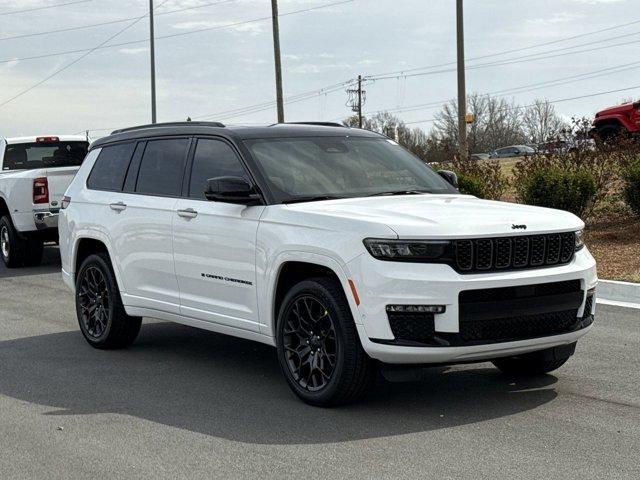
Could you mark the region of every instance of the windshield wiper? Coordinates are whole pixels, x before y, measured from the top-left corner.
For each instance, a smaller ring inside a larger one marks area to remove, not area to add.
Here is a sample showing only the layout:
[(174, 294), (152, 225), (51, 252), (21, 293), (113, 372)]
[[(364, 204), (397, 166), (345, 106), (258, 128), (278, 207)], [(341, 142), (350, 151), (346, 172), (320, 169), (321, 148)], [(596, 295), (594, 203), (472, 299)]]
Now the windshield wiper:
[(284, 204), (288, 204), (297, 203), (318, 201), (327, 200), (332, 200), (348, 198), (349, 197), (326, 195), (318, 195), (314, 196), (306, 196), (292, 197), (281, 202)]
[(431, 191), (425, 190), (399, 190), (395, 191), (389, 191), (381, 192), (369, 195), (367, 196), (384, 196), (405, 195), (416, 195), (420, 194), (431, 193)]

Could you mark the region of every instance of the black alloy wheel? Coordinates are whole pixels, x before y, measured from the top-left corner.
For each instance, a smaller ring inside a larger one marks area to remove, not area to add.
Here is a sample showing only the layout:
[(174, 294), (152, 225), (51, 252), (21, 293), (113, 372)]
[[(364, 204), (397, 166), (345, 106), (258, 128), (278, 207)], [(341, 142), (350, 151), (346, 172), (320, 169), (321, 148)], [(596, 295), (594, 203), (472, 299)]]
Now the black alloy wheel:
[(292, 286), (285, 296), (279, 309), (276, 332), (277, 353), (281, 369), (290, 387), (299, 398), (310, 405), (328, 407), (354, 402), (364, 395), (374, 379), (375, 371), (373, 363), (362, 347), (350, 307), (343, 288), (335, 277), (316, 277), (303, 280)]
[(83, 331), (90, 337), (98, 341), (109, 329), (112, 312), (109, 289), (104, 274), (95, 266), (90, 266), (83, 271), (82, 278), (79, 279), (78, 301), (80, 309), (80, 320), (84, 328)]
[(89, 344), (96, 348), (103, 349), (112, 349), (128, 347), (135, 340), (141, 328), (141, 318), (128, 316), (124, 308), (115, 275), (108, 254), (101, 252), (88, 256), (82, 263), (76, 277), (76, 312), (81, 332)]
[(322, 301), (312, 295), (301, 295), (293, 301), (287, 310), (283, 335), (284, 346), (287, 363), (291, 373), (300, 387), (312, 392), (324, 388), (331, 379), (336, 366), (338, 347), (333, 319)]

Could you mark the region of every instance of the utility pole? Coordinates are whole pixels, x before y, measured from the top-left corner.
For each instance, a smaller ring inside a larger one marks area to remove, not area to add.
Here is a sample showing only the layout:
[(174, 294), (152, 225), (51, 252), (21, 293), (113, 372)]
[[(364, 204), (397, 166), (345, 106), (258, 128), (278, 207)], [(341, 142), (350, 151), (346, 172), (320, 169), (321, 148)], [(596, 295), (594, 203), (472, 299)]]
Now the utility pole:
[(464, 48), (464, 28), (463, 5), (463, 0), (457, 0), (456, 10), (457, 30), (457, 63), (458, 85), (458, 124), (459, 136), (460, 158), (465, 160), (468, 156), (467, 145), (466, 103), (465, 67)]
[(284, 123), (284, 102), (283, 95), (282, 76), (281, 55), (280, 50), (279, 27), (278, 7), (277, 0), (271, 0), (272, 8), (272, 16), (273, 34), (274, 50), (276, 85), (277, 115), (277, 119), (278, 123)]
[(360, 74), (358, 77), (358, 105), (357, 103), (359, 127), (361, 130), (363, 125), (362, 108), (362, 77)]
[(156, 90), (155, 67), (155, 50), (154, 27), (153, 0), (149, 0), (149, 7), (150, 29), (150, 54), (151, 76), (151, 119), (153, 124), (157, 123), (156, 122)]

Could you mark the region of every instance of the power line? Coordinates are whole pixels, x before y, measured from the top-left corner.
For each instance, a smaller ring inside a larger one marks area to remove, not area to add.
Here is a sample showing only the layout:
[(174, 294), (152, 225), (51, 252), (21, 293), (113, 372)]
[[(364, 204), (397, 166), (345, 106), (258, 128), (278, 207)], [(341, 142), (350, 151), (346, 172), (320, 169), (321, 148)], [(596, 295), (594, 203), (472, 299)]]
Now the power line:
[[(262, 17), (249, 20), (220, 25), (160, 36), (155, 36), (156, 40), (178, 37), (209, 31), (220, 30), (268, 20), (270, 21), (273, 17), (269, 16)], [(86, 52), (89, 49), (76, 49), (59, 52), (56, 52), (27, 57), (15, 58), (0, 60), (0, 64), (18, 61), (22, 61), (39, 59), (70, 54)], [(356, 0), (344, 0), (340, 1), (292, 11), (280, 14), (279, 17), (283, 17), (312, 11), (354, 2)], [(147, 39), (138, 40), (116, 43), (99, 47), (98, 49), (105, 49), (149, 42)]]
[[(590, 79), (640, 68), (640, 60), (639, 62), (627, 63), (589, 72), (546, 81), (529, 84), (485, 93), (483, 96), (494, 96), (503, 97), (510, 93), (516, 93), (520, 94), (544, 88), (574, 83), (581, 80)], [(403, 113), (422, 110), (426, 110), (439, 107), (451, 99), (443, 99), (437, 101), (388, 109), (373, 111), (368, 114), (373, 115), (383, 112), (398, 113)]]
[[(9, 103), (43, 84), (50, 79), (74, 65), (102, 46), (128, 29), (132, 27), (148, 15), (145, 14), (132, 22), (102, 42), (97, 46), (87, 51), (79, 57), (63, 66), (47, 76), (43, 79), (1, 103), (0, 104), (0, 109)], [(161, 5), (167, 2), (169, 0), (165, 0)]]
[[(587, 98), (626, 91), (640, 89), (640, 85), (633, 86), (619, 89), (599, 92), (577, 96), (548, 101), (548, 103), (553, 104), (569, 101), (577, 100)], [(528, 105), (519, 105), (502, 109), (502, 111), (510, 110), (514, 110), (531, 107), (536, 104), (530, 104)], [(411, 124), (432, 122), (439, 120), (436, 118), (431, 118), (429, 119), (412, 121), (403, 123), (407, 124)]]
[[(492, 53), (468, 58), (467, 61), (473, 61), (519, 52), (572, 40), (579, 38), (633, 25), (640, 24), (640, 19), (634, 21), (616, 25), (602, 29), (562, 38), (555, 40), (507, 50)], [(439, 64), (421, 67), (417, 67), (378, 74), (374, 77), (381, 77), (391, 75), (399, 75), (427, 69), (438, 68), (457, 64), (453, 61)], [(599, 41), (607, 41), (628, 36), (634, 34), (627, 34), (619, 36), (611, 37)], [(576, 48), (582, 46), (586, 46), (584, 43), (570, 47), (566, 47), (563, 49)], [(538, 52), (541, 54), (546, 52)], [(593, 44), (594, 42), (588, 43)]]
[(77, 4), (82, 3), (87, 3), (93, 0), (77, 0), (69, 2), (57, 4), (31, 8), (27, 9), (2, 12), (0, 12), (0, 16), (17, 14), (30, 12), (48, 9), (60, 7)]
[[(16, 35), (7, 37), (0, 37), (0, 41), (26, 38), (51, 34), (74, 31), (109, 25), (127, 22), (134, 20), (138, 17), (129, 17), (121, 19), (91, 24), (45, 31), (39, 32)], [(221, 0), (221, 1), (206, 3), (163, 12), (154, 13), (154, 16), (166, 15), (191, 10), (233, 2), (238, 0)]]

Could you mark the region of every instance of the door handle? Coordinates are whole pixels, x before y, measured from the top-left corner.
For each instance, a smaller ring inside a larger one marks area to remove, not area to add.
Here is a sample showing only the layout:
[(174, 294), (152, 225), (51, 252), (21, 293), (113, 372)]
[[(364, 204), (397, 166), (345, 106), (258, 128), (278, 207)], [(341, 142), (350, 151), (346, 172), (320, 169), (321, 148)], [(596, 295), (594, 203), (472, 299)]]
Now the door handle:
[(119, 202), (115, 203), (111, 203), (109, 206), (111, 209), (117, 212), (120, 212), (126, 209), (127, 207), (127, 205), (122, 202)]
[(198, 214), (198, 212), (191, 208), (190, 208), (182, 210), (178, 210), (177, 212), (180, 217), (189, 219), (192, 218), (196, 218)]

